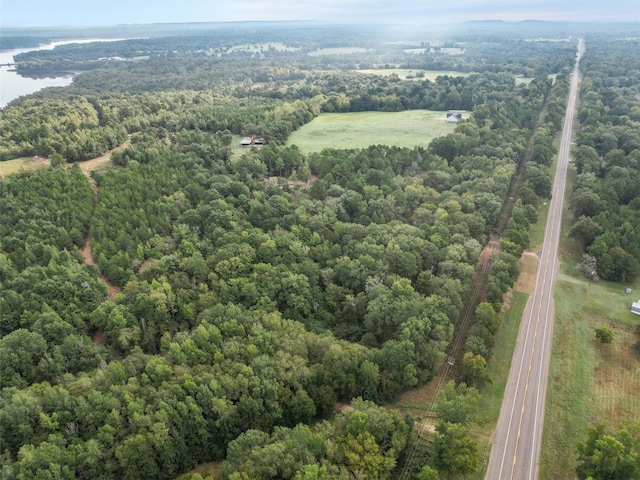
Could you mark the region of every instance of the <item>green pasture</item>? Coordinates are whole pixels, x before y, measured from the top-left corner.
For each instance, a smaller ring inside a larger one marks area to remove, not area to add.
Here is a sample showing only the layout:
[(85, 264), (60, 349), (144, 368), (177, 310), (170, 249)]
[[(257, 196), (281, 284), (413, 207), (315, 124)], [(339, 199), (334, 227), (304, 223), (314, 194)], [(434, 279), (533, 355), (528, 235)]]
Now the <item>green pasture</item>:
[[(533, 79), (533, 77), (516, 76), (515, 81), (516, 79), (516, 84), (526, 84), (528, 85)], [(553, 80), (555, 83), (555, 80), (558, 74), (556, 73), (554, 74), (549, 74), (548, 77), (549, 78)]]
[(420, 81), (425, 80), (435, 81), (436, 77), (441, 76), (462, 77), (470, 75), (470, 73), (457, 71), (423, 70), (425, 69), (411, 69), (392, 68), (388, 69), (365, 69), (355, 70), (356, 72), (384, 76), (390, 76), (394, 74), (404, 81), (407, 78)]
[(364, 48), (354, 47), (338, 47), (336, 48), (324, 48), (309, 52), (308, 55), (311, 56), (335, 55), (342, 54), (346, 54), (363, 53), (368, 50)]
[(295, 144), (306, 154), (320, 151), (325, 148), (347, 149), (352, 148), (363, 148), (373, 145), (379, 144), (412, 148), (416, 146), (427, 146), (433, 139), (453, 132), (456, 124), (445, 121), (445, 111), (411, 110), (400, 112), (362, 112), (338, 114), (334, 113), (323, 114), (293, 133), (288, 141), (288, 145)]
[(37, 159), (30, 157), (23, 157), (21, 158), (13, 159), (0, 162), (0, 177), (11, 175), (23, 171), (32, 171), (41, 169), (46, 167), (50, 164), (42, 159)]

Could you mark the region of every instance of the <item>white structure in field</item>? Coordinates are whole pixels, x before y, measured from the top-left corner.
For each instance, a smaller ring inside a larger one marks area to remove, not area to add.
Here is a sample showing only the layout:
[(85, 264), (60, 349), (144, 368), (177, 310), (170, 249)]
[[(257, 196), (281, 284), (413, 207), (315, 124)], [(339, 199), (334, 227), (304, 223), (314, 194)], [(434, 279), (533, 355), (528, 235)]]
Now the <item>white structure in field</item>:
[(462, 119), (462, 114), (465, 113), (465, 110), (449, 110), (446, 114), (446, 121), (456, 123)]
[(640, 300), (637, 301), (639, 302), (634, 302), (632, 303), (631, 312), (636, 314), (639, 315), (640, 315)]

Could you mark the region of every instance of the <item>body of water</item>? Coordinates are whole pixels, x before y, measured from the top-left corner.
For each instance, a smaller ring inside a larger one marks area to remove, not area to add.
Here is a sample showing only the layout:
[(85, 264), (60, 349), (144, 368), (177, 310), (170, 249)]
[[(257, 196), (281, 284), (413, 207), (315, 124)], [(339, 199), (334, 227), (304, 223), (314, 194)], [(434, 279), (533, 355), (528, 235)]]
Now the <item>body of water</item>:
[[(0, 69), (0, 109), (5, 107), (9, 102), (21, 96), (27, 95), (48, 87), (62, 87), (70, 85), (73, 81), (73, 75), (68, 75), (50, 78), (34, 78), (24, 77), (14, 71), (15, 67), (2, 66)], [(20, 49), (0, 51), (0, 64), (14, 63), (14, 56), (20, 53), (32, 51), (45, 50), (50, 50), (59, 45), (74, 43), (88, 43), (100, 41), (117, 41), (123, 39), (84, 39), (78, 40), (58, 41), (35, 48)]]

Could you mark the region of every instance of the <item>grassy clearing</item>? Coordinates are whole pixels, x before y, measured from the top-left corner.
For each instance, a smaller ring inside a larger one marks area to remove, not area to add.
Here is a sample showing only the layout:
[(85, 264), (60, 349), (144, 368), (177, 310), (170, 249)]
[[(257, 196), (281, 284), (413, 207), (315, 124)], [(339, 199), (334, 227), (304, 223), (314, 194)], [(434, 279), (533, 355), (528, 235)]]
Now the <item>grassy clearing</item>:
[(328, 147), (341, 149), (354, 148), (364, 148), (371, 145), (380, 144), (412, 148), (416, 146), (427, 146), (433, 138), (452, 133), (455, 127), (455, 123), (445, 122), (445, 112), (422, 110), (412, 110), (401, 112), (365, 112), (338, 114), (323, 114), (293, 133), (287, 144), (296, 144), (304, 154), (320, 151)]
[[(556, 322), (547, 398), (541, 462), (541, 478), (575, 479), (575, 444), (585, 437), (588, 427), (602, 422), (609, 428), (615, 428), (624, 421), (640, 422), (640, 354), (632, 347), (637, 340), (633, 327), (638, 325), (638, 317), (629, 312), (629, 308), (632, 298), (625, 293), (623, 285), (604, 282), (589, 283), (578, 275), (567, 265), (561, 271), (555, 290), (556, 312)], [(601, 345), (595, 338), (594, 329), (603, 325), (615, 332), (613, 343), (609, 345)], [(639, 281), (632, 288), (637, 292), (640, 287)]]
[(11, 175), (23, 171), (33, 171), (48, 167), (49, 161), (43, 158), (29, 157), (23, 157), (17, 159), (9, 160), (0, 162), (0, 177)]
[[(401, 69), (397, 68), (395, 69), (369, 69), (355, 70), (356, 72), (385, 76), (397, 75), (400, 79), (404, 80), (408, 78), (419, 81), (426, 80), (435, 81), (438, 76), (465, 77), (469, 75), (469, 73), (456, 71), (443, 71), (435, 70), (413, 69)], [(419, 73), (421, 77), (416, 77)]]
[[(84, 174), (87, 175), (92, 171), (108, 167), (112, 165), (111, 159), (109, 154), (89, 160), (81, 162), (77, 162)], [(67, 167), (73, 164), (66, 164)]]
[[(50, 167), (50, 160), (42, 157), (23, 157), (16, 159), (0, 162), (0, 177), (11, 175), (23, 171), (33, 171)], [(78, 164), (85, 175), (89, 175), (90, 172), (99, 169), (108, 167), (112, 165), (111, 158), (112, 151), (108, 151), (103, 155), (86, 161), (78, 162)], [(124, 143), (115, 149), (122, 149), (129, 145), (129, 139)], [(67, 169), (73, 165), (68, 163), (64, 165)]]
[(496, 346), (493, 357), (488, 366), (489, 372), (493, 380), (492, 384), (482, 389), (479, 407), (479, 417), (476, 424), (472, 428), (472, 434), (477, 442), (480, 455), (480, 467), (478, 471), (468, 477), (471, 480), (483, 480), (486, 472), (491, 450), (491, 440), (495, 430), (506, 385), (522, 317), (529, 295), (518, 292), (513, 292), (508, 308), (503, 314), (501, 328), (496, 338)]
[(367, 51), (367, 48), (351, 47), (340, 47), (336, 48), (325, 48), (312, 51), (307, 54), (310, 56), (334, 55), (341, 54), (347, 54), (362, 53)]

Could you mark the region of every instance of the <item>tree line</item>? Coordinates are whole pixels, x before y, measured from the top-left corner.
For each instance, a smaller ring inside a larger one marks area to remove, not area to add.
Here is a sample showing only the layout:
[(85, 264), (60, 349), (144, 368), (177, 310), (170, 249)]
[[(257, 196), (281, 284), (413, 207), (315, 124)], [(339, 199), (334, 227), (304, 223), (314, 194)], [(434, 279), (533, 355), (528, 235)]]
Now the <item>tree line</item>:
[(574, 217), (570, 235), (578, 240), (585, 251), (595, 258), (599, 277), (607, 280), (628, 282), (634, 280), (640, 273), (640, 136), (639, 132), (640, 112), (637, 101), (638, 59), (631, 53), (638, 44), (633, 40), (602, 40), (589, 47), (582, 69), (585, 76), (581, 90), (581, 102), (577, 113), (581, 126), (576, 138), (575, 163), (578, 174), (569, 202)]

